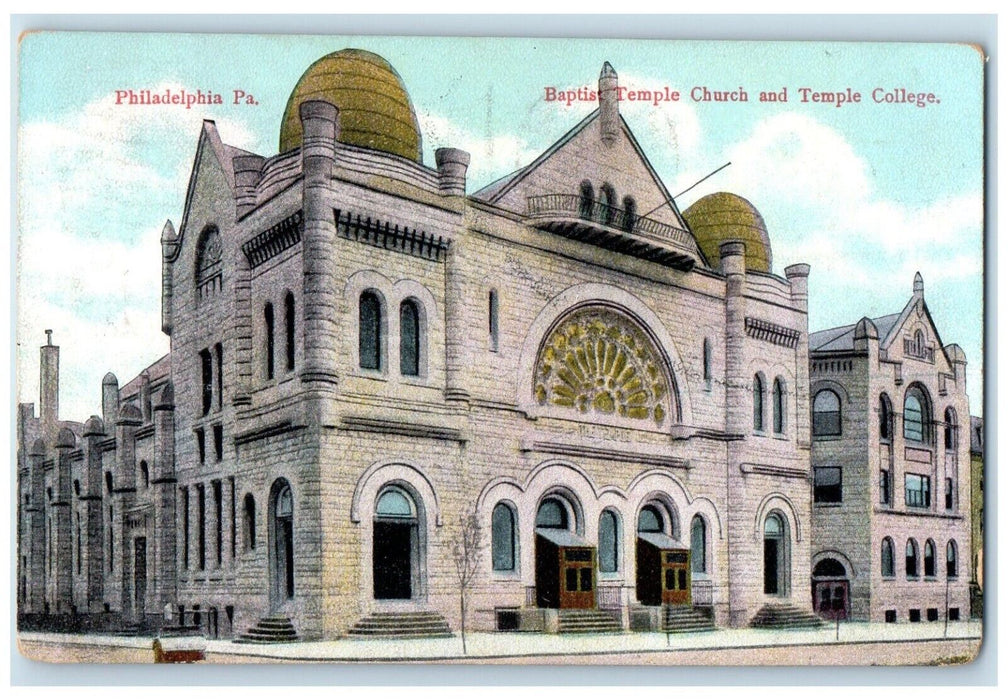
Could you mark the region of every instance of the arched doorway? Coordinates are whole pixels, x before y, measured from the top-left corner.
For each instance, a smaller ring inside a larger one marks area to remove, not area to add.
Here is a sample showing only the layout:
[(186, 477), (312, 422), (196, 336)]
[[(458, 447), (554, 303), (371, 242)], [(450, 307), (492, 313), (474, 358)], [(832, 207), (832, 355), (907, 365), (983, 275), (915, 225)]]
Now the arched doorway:
[(834, 558), (824, 558), (815, 565), (812, 573), (813, 603), (817, 614), (821, 617), (828, 619), (848, 619), (850, 613), (849, 586), (848, 574), (843, 564)]
[(789, 538), (786, 519), (779, 512), (773, 512), (767, 516), (764, 525), (764, 593), (768, 595), (788, 596), (789, 568), (789, 553), (788, 548)]
[(416, 499), (402, 487), (390, 484), (380, 491), (376, 502), (373, 529), (373, 550), (372, 555), (373, 593), (375, 600), (410, 600), (419, 593), (419, 553), (420, 549), (419, 514)]
[(286, 479), (281, 478), (275, 481), (271, 490), (269, 505), (270, 587), (270, 595), (271, 607), (275, 610), (294, 597), (293, 521), (293, 499), (290, 485)]
[(595, 608), (595, 594), (596, 548), (577, 534), (578, 512), (572, 502), (560, 494), (550, 494), (543, 498), (538, 507), (535, 524), (536, 540), (535, 550), (536, 600), (537, 607), (562, 608)]
[(691, 601), (690, 552), (688, 547), (676, 539), (677, 524), (672, 511), (667, 505), (658, 501), (650, 501), (639, 510), (637, 521), (636, 565), (636, 596), (641, 605), (656, 606), (665, 604), (678, 605), (688, 605)]

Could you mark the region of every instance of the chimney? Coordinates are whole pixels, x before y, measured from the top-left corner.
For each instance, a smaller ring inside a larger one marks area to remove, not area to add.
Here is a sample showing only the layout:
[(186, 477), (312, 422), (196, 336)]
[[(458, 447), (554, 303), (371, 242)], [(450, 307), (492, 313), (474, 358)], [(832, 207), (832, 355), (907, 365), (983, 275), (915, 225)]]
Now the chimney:
[(435, 151), (435, 158), (437, 166), (440, 192), (444, 195), (465, 196), (466, 174), (470, 161), (470, 154), (459, 149), (449, 148), (440, 148)]
[(59, 356), (59, 347), (52, 344), (52, 330), (46, 329), (47, 343), (40, 350), (40, 415), (44, 431), (48, 434), (50, 430), (58, 421)]
[(602, 141), (608, 145), (614, 142), (619, 131), (618, 80), (617, 74), (610, 63), (605, 61), (599, 77), (599, 87), (598, 91), (600, 110), (600, 128)]

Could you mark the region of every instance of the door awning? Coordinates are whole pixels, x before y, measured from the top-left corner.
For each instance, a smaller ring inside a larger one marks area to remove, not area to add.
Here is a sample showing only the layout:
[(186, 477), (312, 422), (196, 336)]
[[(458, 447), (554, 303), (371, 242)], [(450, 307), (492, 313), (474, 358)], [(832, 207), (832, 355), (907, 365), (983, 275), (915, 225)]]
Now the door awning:
[(688, 550), (689, 547), (663, 533), (651, 532), (638, 532), (638, 538), (645, 541), (659, 549), (664, 550)]
[(561, 547), (593, 547), (595, 546), (574, 532), (559, 528), (536, 528), (536, 534)]

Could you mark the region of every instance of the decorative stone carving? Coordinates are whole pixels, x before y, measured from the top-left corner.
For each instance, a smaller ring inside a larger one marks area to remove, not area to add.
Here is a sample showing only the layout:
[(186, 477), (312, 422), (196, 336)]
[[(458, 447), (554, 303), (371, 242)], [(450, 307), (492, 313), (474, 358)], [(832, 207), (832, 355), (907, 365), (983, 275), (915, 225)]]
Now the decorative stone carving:
[(579, 309), (569, 315), (554, 328), (542, 346), (537, 359), (534, 376), (534, 397), (539, 404), (571, 409), (584, 414), (594, 413), (630, 419), (651, 420), (660, 426), (668, 415), (668, 380), (659, 353), (650, 338), (630, 319), (608, 308), (599, 306)]

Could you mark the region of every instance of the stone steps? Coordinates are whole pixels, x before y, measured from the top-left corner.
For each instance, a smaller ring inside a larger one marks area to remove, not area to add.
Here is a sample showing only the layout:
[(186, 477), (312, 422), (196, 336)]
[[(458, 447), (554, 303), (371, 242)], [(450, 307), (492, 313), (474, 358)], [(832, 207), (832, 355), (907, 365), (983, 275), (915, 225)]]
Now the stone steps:
[(599, 610), (577, 609), (560, 609), (558, 613), (559, 633), (563, 634), (572, 633), (619, 633), (623, 631), (619, 620), (607, 612)]
[(793, 605), (783, 604), (768, 604), (759, 610), (750, 622), (750, 626), (756, 628), (783, 629), (796, 629), (820, 627), (825, 624), (822, 619), (810, 611)]
[(663, 626), (663, 631), (670, 633), (681, 633), (715, 631), (716, 627), (710, 615), (706, 612), (690, 606), (666, 606), (664, 611)]
[(360, 639), (373, 638), (392, 638), (401, 639), (410, 638), (451, 637), (452, 633), (446, 620), (438, 613), (430, 611), (420, 611), (416, 612), (384, 612), (374, 613), (358, 621), (348, 632), (348, 637)]
[(299, 637), (290, 619), (283, 616), (272, 615), (261, 618), (257, 624), (234, 640), (235, 643), (256, 644), (264, 644), (287, 643), (298, 641)]

